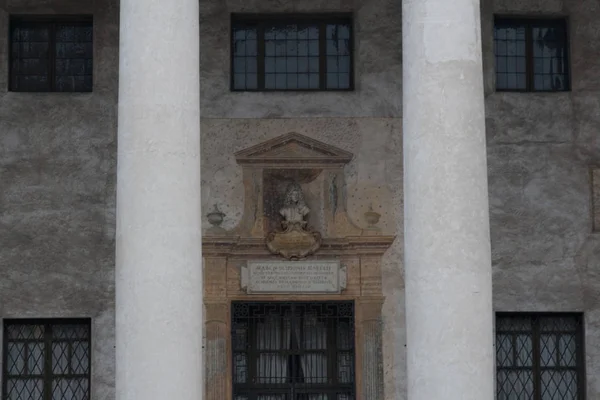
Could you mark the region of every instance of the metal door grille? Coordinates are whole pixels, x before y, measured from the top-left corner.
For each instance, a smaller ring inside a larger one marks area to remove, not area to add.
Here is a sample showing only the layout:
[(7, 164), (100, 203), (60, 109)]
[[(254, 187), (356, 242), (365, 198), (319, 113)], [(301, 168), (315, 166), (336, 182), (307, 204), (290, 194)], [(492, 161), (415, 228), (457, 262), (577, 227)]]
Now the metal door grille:
[(354, 306), (352, 302), (233, 302), (232, 307), (233, 400), (355, 400), (355, 373)]
[(582, 314), (498, 314), (496, 322), (496, 348), (497, 400), (584, 400), (584, 363)]

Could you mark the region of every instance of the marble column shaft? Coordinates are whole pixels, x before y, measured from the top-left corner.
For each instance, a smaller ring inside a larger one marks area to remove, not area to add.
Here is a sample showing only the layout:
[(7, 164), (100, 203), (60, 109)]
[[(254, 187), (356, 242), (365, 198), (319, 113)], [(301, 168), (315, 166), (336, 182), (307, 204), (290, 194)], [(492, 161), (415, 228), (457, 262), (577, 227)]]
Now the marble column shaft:
[(494, 396), (492, 296), (484, 101), (479, 0), (403, 0), (403, 104), (405, 227), (405, 251), (408, 400), (492, 400)]
[(200, 190), (199, 29), (199, 5), (197, 0), (120, 0), (120, 45), (117, 195), (116, 276), (116, 391), (118, 400), (164, 399), (198, 400), (203, 398), (202, 371), (202, 296)]

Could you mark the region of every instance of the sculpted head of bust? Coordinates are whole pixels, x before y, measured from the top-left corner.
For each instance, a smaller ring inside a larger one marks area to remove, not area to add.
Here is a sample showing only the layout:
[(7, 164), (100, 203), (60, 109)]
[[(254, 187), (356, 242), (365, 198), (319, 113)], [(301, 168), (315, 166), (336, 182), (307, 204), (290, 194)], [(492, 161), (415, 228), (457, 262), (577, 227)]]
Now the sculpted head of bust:
[(293, 182), (287, 186), (288, 187), (285, 194), (284, 205), (280, 212), (284, 219), (284, 228), (292, 224), (299, 223), (303, 225), (307, 223), (303, 218), (308, 214), (310, 210), (306, 205), (300, 184)]

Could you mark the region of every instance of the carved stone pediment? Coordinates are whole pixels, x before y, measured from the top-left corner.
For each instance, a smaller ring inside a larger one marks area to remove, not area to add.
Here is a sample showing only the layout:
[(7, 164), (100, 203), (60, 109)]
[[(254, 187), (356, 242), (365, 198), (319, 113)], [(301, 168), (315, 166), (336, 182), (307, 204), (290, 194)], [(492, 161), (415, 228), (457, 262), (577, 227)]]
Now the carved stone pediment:
[(297, 133), (288, 133), (288, 134), (275, 138), (236, 153), (235, 156), (238, 163), (242, 165), (247, 164), (272, 168), (279, 168), (283, 167), (288, 168), (326, 168), (341, 167), (351, 161), (353, 156), (352, 154), (338, 148)]

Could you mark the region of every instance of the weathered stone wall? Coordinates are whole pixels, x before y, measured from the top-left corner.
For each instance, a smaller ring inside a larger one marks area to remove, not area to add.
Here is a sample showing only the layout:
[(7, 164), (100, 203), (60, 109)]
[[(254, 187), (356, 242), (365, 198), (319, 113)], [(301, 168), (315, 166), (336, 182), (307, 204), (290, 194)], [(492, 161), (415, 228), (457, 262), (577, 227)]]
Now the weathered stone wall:
[[(114, 258), (117, 95), (118, 57), (118, 3), (114, 1), (71, 0), (51, 1), (0, 0), (0, 318), (43, 317), (92, 317), (92, 398), (100, 400), (114, 399)], [(40, 93), (8, 93), (8, 17), (12, 14), (58, 14), (73, 13), (94, 15), (94, 92), (82, 94)]]
[[(114, 399), (114, 255), (118, 49), (118, 5), (116, 0), (0, 0), (0, 277), (0, 318), (73, 316), (93, 318), (93, 398)], [(405, 399), (404, 283), (402, 277), (402, 257), (401, 0), (201, 0), (201, 47), (203, 170), (203, 208), (217, 202), (227, 215), (224, 227), (231, 228), (240, 221), (243, 203), (241, 168), (236, 164), (232, 153), (292, 130), (355, 153), (355, 158), (347, 168), (349, 212), (358, 225), (364, 225), (363, 214), (370, 204), (382, 213), (383, 232), (397, 235), (396, 241), (385, 257), (383, 266), (385, 390), (387, 400)], [(495, 309), (505, 311), (584, 311), (586, 316), (586, 341), (588, 398), (600, 397), (600, 260), (600, 237), (592, 234), (589, 165), (600, 163), (600, 143), (597, 132), (600, 127), (600, 30), (594, 18), (600, 7), (593, 0), (485, 0), (482, 9), (485, 70)], [(354, 92), (303, 93), (230, 93), (229, 88), (229, 24), (231, 12), (290, 12), (349, 11), (355, 14), (356, 88)], [(94, 92), (89, 94), (32, 94), (7, 92), (8, 60), (7, 22), (9, 13), (94, 13)], [(565, 14), (570, 16), (572, 91), (567, 93), (494, 93), (492, 14)]]
[[(588, 398), (600, 398), (600, 279), (600, 235), (592, 233), (591, 186), (590, 167), (600, 161), (599, 129), (600, 125), (600, 29), (595, 15), (600, 11), (598, 2), (583, 0), (488, 0), (483, 5), (483, 33), (487, 88), (491, 89), (486, 101), (490, 206), (494, 281), (494, 306), (497, 311), (583, 311), (585, 315), (585, 339)], [(503, 15), (564, 15), (569, 17), (569, 25), (572, 91), (564, 93), (493, 93), (494, 65), (492, 27), (493, 13)]]

